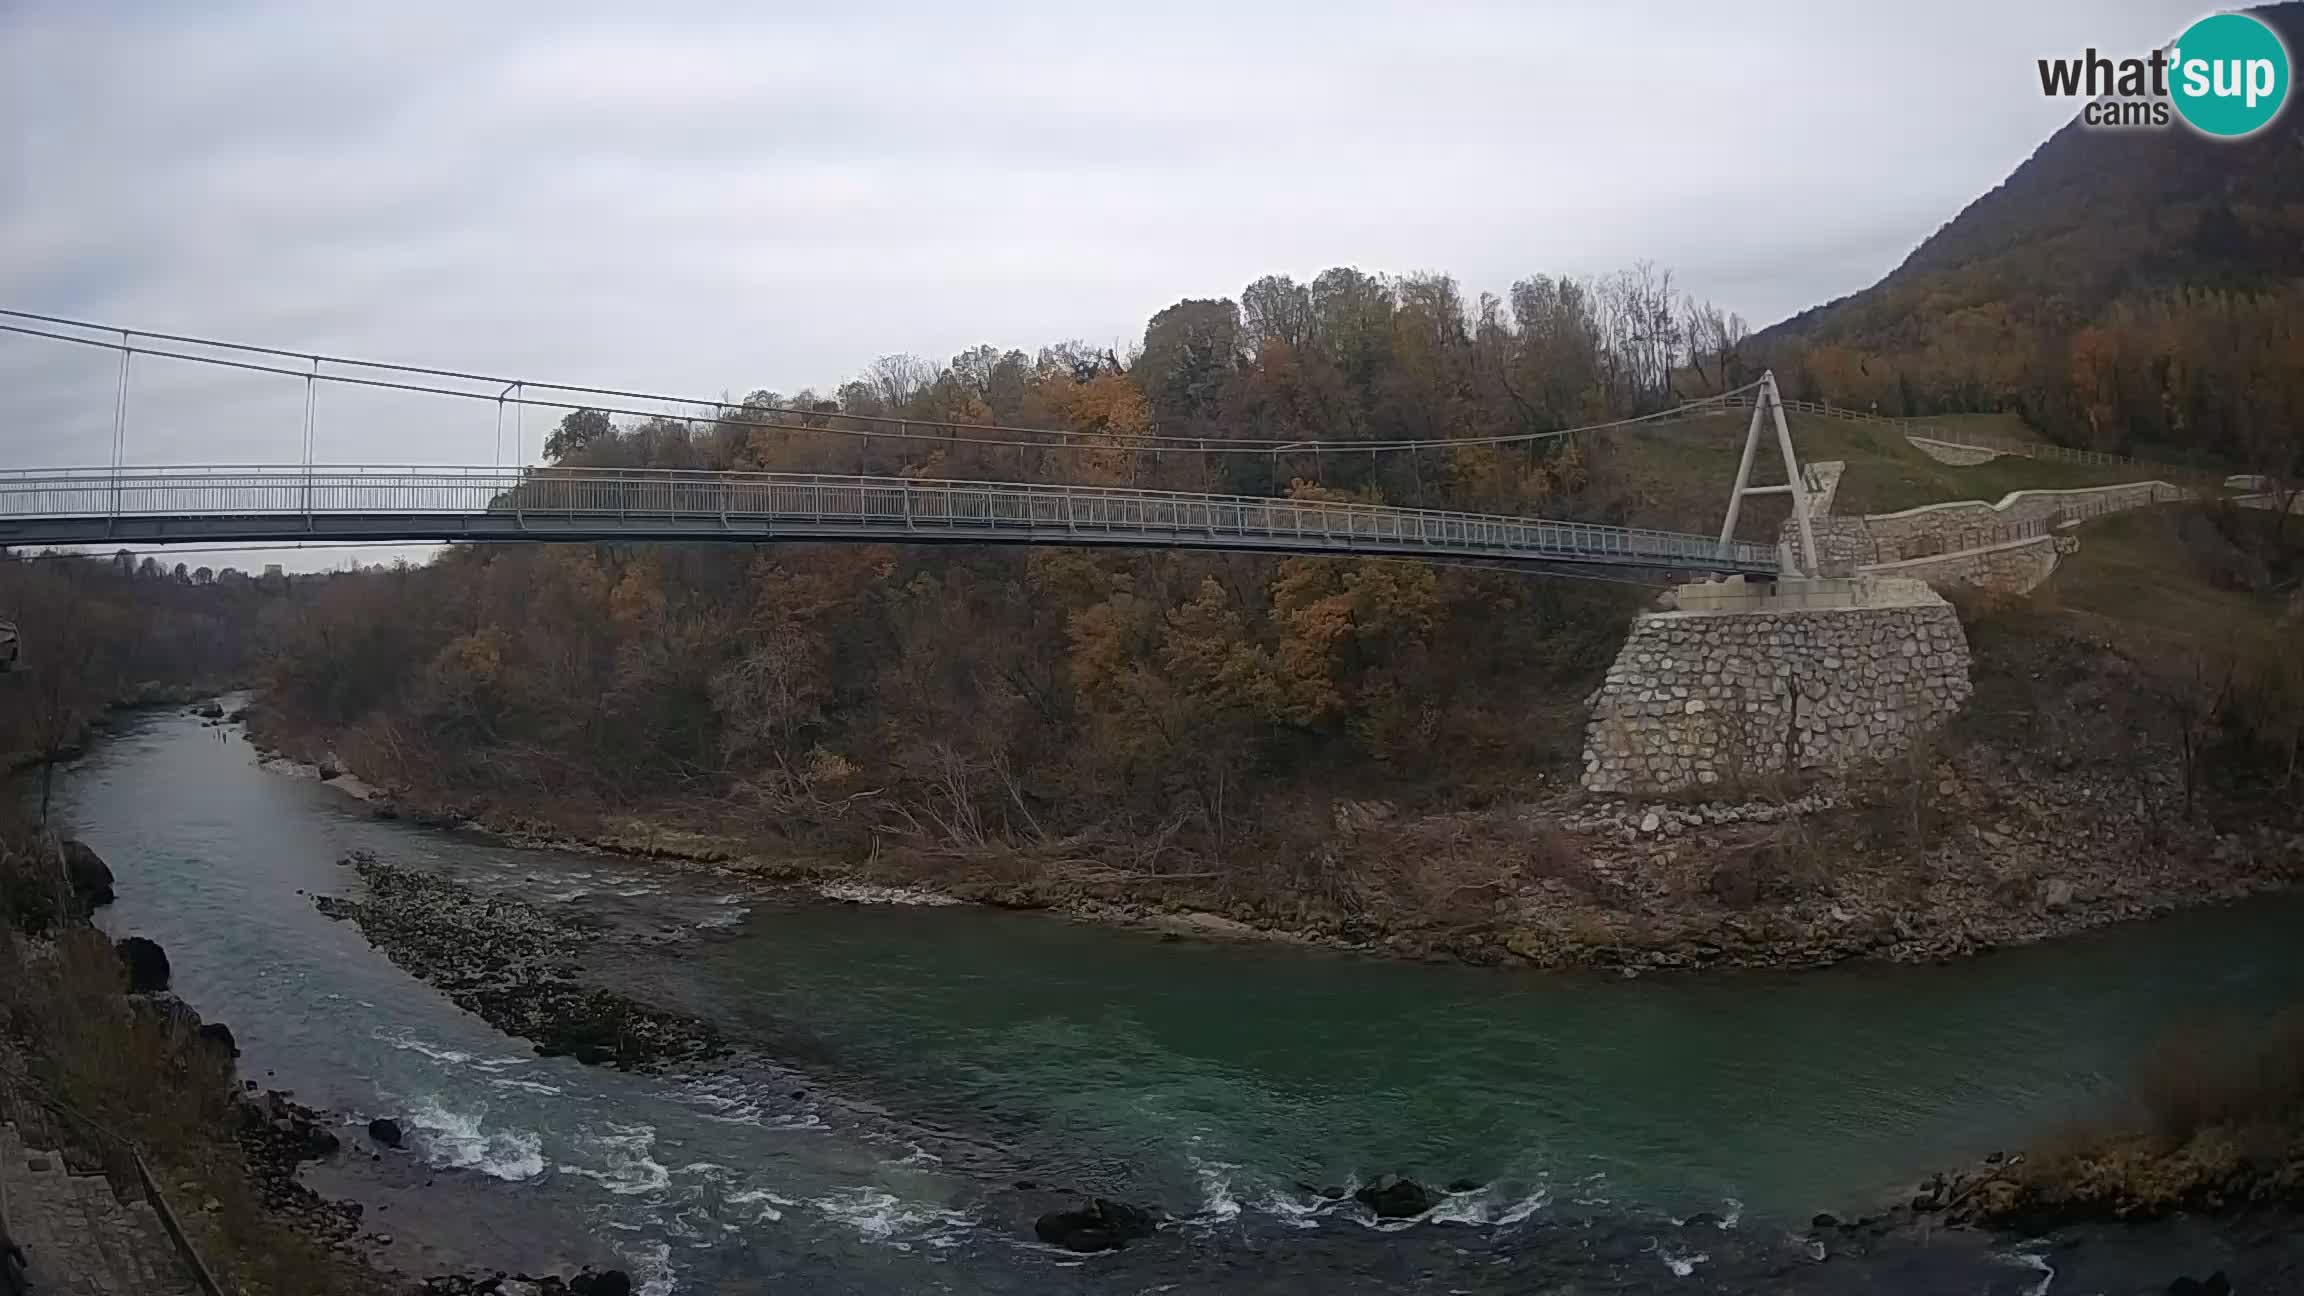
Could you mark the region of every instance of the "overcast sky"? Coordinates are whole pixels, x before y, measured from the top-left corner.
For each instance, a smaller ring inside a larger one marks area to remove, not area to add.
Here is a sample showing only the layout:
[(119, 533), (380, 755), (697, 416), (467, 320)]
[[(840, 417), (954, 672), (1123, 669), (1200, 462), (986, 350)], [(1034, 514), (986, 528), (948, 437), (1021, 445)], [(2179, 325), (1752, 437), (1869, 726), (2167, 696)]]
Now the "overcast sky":
[[(2197, 0), (1947, 0), (1911, 5), (1695, 0), (1473, 5), (1420, 3), (898, 4), (269, 3), (0, 0), (0, 307), (467, 370), (704, 394), (833, 386), (888, 351), (944, 358), (979, 341), (1028, 349), (1073, 337), (1126, 347), (1152, 312), (1183, 297), (1230, 296), (1265, 272), (1308, 277), (1331, 265), (1456, 274), (1471, 295), (1534, 273), (1594, 274), (1644, 258), (1672, 267), (1685, 287), (1763, 323), (1871, 283), (2063, 124), (2074, 104), (2041, 96), (2034, 58), (2151, 47), (2203, 12)], [(295, 460), (302, 398), (291, 383), (182, 374), (154, 361), (137, 371), (127, 438), (132, 463)], [(113, 358), (0, 334), (0, 468), (109, 462)], [(348, 399), (322, 410), (319, 458), (339, 462), (489, 463), (494, 415)]]

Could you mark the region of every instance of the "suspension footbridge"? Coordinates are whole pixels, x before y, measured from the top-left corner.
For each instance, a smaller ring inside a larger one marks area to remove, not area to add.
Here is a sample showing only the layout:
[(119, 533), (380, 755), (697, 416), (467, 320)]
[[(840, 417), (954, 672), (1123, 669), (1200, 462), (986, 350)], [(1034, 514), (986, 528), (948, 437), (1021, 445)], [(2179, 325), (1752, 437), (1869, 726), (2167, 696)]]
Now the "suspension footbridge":
[[(1733, 539), (1733, 518), (1718, 536), (1566, 520), (1313, 499), (1140, 489), (1134, 487), (851, 475), (551, 466), (347, 466), (316, 463), (315, 392), (328, 384), (496, 403), (500, 444), (505, 409), (589, 410), (754, 429), (1062, 453), (1248, 455), (1288, 456), (1403, 453), (1528, 443), (1646, 421), (1510, 436), (1428, 441), (1221, 441), (1147, 435), (1116, 440), (1072, 431), (960, 424), (701, 401), (332, 357), (0, 310), (0, 332), (31, 343), (110, 350), (119, 356), (111, 465), (0, 470), (0, 547), (355, 542), (878, 542), (1100, 546), (1467, 559), (1548, 569), (1582, 566), (1668, 573), (1770, 574), (1793, 566), (1779, 546)], [(303, 463), (142, 466), (127, 462), (130, 366), (138, 357), (282, 377), (304, 384)], [(1775, 384), (1769, 378), (1733, 392), (1753, 405), (1752, 433), (1731, 505), (1746, 494), (1800, 489), (1745, 484)]]

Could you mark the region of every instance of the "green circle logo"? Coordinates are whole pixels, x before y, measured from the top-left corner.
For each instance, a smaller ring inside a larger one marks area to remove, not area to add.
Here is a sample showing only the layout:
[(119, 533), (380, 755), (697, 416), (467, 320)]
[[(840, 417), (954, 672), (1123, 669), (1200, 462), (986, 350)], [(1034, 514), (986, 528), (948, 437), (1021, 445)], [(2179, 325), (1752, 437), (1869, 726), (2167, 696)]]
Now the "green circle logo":
[(2176, 110), (2194, 128), (2211, 136), (2233, 138), (2249, 135), (2273, 121), (2288, 97), (2292, 76), (2289, 55), (2278, 35), (2263, 22), (2247, 14), (2223, 13), (2203, 18), (2187, 29), (2170, 50), (2169, 91)]

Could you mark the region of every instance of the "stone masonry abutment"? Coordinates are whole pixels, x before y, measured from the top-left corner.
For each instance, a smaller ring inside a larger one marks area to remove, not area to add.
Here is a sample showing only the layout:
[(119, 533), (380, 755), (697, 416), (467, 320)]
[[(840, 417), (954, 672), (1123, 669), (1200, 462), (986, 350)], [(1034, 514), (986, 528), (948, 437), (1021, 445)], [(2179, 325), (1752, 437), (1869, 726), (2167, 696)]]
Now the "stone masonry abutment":
[(1583, 786), (1596, 793), (1668, 794), (1758, 776), (1841, 768), (1863, 760), (1893, 757), (1950, 719), (1971, 695), (1968, 646), (1953, 607), (1920, 580), (1864, 577), (1844, 580), (1725, 581), (1679, 587), (1672, 610), (1641, 613), (1593, 701), (1585, 742)]

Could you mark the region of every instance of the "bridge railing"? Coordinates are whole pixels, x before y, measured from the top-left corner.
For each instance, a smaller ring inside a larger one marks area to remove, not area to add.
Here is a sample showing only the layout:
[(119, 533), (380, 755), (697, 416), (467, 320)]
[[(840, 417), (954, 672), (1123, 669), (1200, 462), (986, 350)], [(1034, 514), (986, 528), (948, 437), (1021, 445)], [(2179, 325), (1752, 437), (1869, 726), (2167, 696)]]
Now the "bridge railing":
[(1652, 560), (1673, 566), (1771, 570), (1778, 564), (1775, 546), (1735, 541), (1724, 552), (1714, 537), (1568, 521), (1301, 499), (1185, 493), (1130, 488), (809, 474), (704, 472), (661, 469), (203, 466), (0, 472), (0, 520), (161, 517), (485, 515), (523, 528), (531, 521), (615, 522), (641, 528), (650, 520), (700, 522), (753, 533), (798, 527), (817, 535), (849, 530), (872, 535), (1054, 532), (1195, 542), (1241, 537), (1347, 550), (1362, 546), (1565, 557), (1631, 563)]
[[(2003, 436), (1955, 426), (1892, 416), (1815, 401), (1784, 399), (1783, 406), (1789, 412), (1890, 426), (1908, 438), (2038, 460), (2097, 466), (2134, 467), (2165, 475), (2195, 476), (2211, 470)], [(1692, 417), (1735, 408), (1749, 409), (1755, 398), (1752, 394), (1735, 393), (1690, 401), (1686, 407)]]

